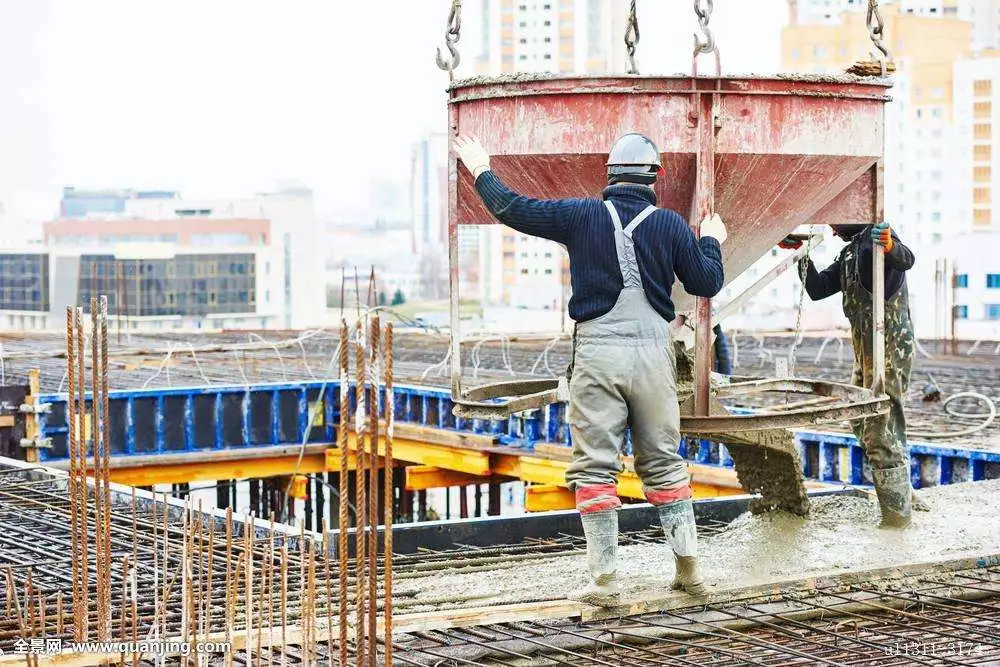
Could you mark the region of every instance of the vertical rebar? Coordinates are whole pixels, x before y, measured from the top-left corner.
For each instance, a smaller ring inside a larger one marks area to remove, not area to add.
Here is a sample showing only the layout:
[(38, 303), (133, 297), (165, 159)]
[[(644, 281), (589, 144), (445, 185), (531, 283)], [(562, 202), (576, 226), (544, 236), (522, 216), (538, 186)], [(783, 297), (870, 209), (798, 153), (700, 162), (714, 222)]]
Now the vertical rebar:
[(108, 334), (108, 304), (106, 295), (101, 295), (99, 301), (100, 347), (100, 388), (102, 408), (101, 412), (102, 442), (103, 451), (101, 484), (103, 496), (103, 528), (104, 534), (102, 542), (104, 550), (105, 573), (102, 582), (105, 591), (103, 597), (108, 607), (105, 623), (109, 633), (108, 638), (110, 640), (111, 604), (112, 593), (111, 586), (111, 563), (112, 559), (111, 536), (110, 454), (111, 429), (109, 402)]
[(340, 400), (338, 434), (338, 446), (340, 450), (339, 503), (339, 525), (338, 544), (339, 572), (338, 603), (340, 667), (347, 667), (348, 654), (347, 639), (348, 602), (347, 598), (348, 578), (348, 507), (349, 503), (348, 482), (349, 376), (349, 334), (346, 320), (342, 320), (340, 334)]
[(356, 549), (356, 641), (357, 665), (366, 665), (366, 634), (365, 630), (366, 616), (366, 573), (367, 567), (365, 531), (367, 520), (366, 475), (367, 457), (365, 449), (365, 438), (366, 434), (365, 421), (366, 414), (365, 377), (366, 358), (365, 351), (365, 336), (361, 319), (356, 322), (356, 343), (355, 364), (356, 386), (355, 427), (357, 442), (356, 452), (357, 464), (355, 509), (356, 519), (355, 537)]
[(81, 623), (81, 601), (80, 586), (81, 574), (79, 532), (79, 515), (77, 450), (78, 446), (77, 440), (79, 408), (77, 404), (76, 389), (76, 360), (75, 307), (66, 307), (66, 355), (68, 392), (67, 401), (68, 445), (70, 461), (69, 484), (69, 496), (71, 511), (71, 531), (72, 591), (71, 605), (73, 614), (73, 637), (76, 642), (82, 642)]
[(384, 605), (383, 609), (384, 621), (384, 662), (386, 667), (392, 667), (393, 642), (392, 637), (392, 552), (393, 548), (392, 529), (395, 504), (393, 478), (394, 465), (393, 456), (394, 418), (394, 390), (393, 326), (391, 322), (386, 325), (384, 346), (385, 362), (385, 420), (386, 424), (384, 460), (385, 507), (384, 526)]
[(273, 511), (270, 514), (270, 526), (269, 539), (267, 576), (268, 618), (268, 653), (267, 666), (271, 667), (272, 663), (274, 640), (274, 591), (275, 549), (275, 515)]
[[(226, 508), (226, 531), (225, 588), (227, 597), (225, 606), (226, 612), (226, 620), (225, 624), (226, 642), (231, 645), (232, 643), (233, 621), (233, 609), (235, 605), (230, 601), (229, 594), (231, 589), (232, 577), (232, 570), (233, 526), (232, 521), (233, 507), (231, 506)], [(232, 651), (227, 651), (226, 664), (232, 665)]]
[(324, 577), (326, 600), (325, 608), (326, 614), (327, 648), (328, 662), (332, 667), (333, 661), (333, 634), (332, 611), (332, 589), (331, 580), (330, 557), (331, 542), (328, 530), (328, 525), (325, 519), (321, 523), (321, 529), (323, 536), (323, 557)]
[(378, 495), (380, 491), (378, 481), (379, 457), (379, 386), (380, 382), (379, 361), (381, 327), (379, 317), (375, 314), (370, 323), (370, 344), (367, 380), (369, 396), (369, 428), (368, 441), (369, 445), (368, 470), (368, 514), (370, 518), (368, 540), (368, 639), (369, 643), (368, 660), (370, 667), (375, 667), (377, 656), (377, 555), (378, 548), (377, 537), (377, 528), (379, 521), (377, 506)]
[[(281, 575), (279, 605), (281, 613), (281, 647), (287, 646), (287, 585), (288, 563), (288, 550), (286, 538), (283, 541), (281, 549)], [(287, 651), (281, 650), (281, 666), (285, 667), (287, 660)]]
[(86, 432), (86, 388), (85, 351), (82, 307), (75, 310), (75, 324), (77, 340), (76, 353), (77, 370), (79, 418), (78, 431), (78, 470), (79, 490), (78, 505), (81, 509), (81, 592), (80, 610), (81, 614), (81, 641), (89, 641), (89, 494), (86, 476)]
[[(101, 449), (103, 432), (100, 425), (102, 404), (99, 396), (100, 386), (99, 314), (97, 297), (93, 292), (90, 301), (91, 327), (91, 414), (90, 433), (94, 460), (92, 470), (94, 482), (94, 499), (95, 515), (94, 536), (96, 576), (97, 616), (97, 637), (99, 641), (107, 641), (108, 629), (105, 622), (106, 617), (105, 612), (110, 606), (104, 599), (104, 560), (103, 499), (102, 454)], [(96, 289), (96, 280), (93, 289)]]

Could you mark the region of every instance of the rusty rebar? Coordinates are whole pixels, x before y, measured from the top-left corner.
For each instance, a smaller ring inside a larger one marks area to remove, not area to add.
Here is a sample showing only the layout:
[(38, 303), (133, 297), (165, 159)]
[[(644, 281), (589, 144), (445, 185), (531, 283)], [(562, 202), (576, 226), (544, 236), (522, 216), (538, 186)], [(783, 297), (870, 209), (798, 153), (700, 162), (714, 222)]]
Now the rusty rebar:
[(100, 375), (102, 444), (102, 470), (100, 486), (102, 486), (104, 515), (102, 519), (105, 572), (101, 583), (104, 588), (104, 599), (108, 607), (105, 627), (110, 631), (111, 600), (112, 596), (111, 583), (111, 562), (112, 558), (111, 539), (111, 504), (110, 481), (110, 447), (111, 443), (109, 393), (110, 389), (108, 359), (108, 304), (106, 295), (101, 295), (99, 299), (100, 349)]
[(367, 567), (365, 532), (367, 521), (366, 473), (367, 465), (367, 457), (365, 447), (366, 430), (365, 425), (366, 409), (365, 376), (366, 359), (365, 350), (365, 336), (361, 319), (356, 322), (356, 337), (355, 366), (356, 384), (355, 428), (357, 440), (356, 455), (357, 460), (355, 509), (356, 521), (355, 533), (356, 553), (356, 657), (358, 666), (367, 664), (366, 653), (366, 621)]
[(349, 333), (346, 321), (342, 319), (340, 334), (340, 398), (338, 432), (338, 445), (340, 453), (339, 492), (339, 523), (338, 546), (339, 581), (338, 590), (339, 649), (340, 667), (347, 667), (348, 653), (347, 641), (348, 637), (348, 527), (349, 519), (348, 511), (349, 499), (348, 485), (349, 399)]
[(369, 432), (368, 437), (369, 449), (368, 466), (369, 507), (368, 512), (370, 519), (368, 538), (368, 635), (368, 665), (375, 667), (377, 655), (377, 575), (378, 571), (377, 562), (377, 527), (379, 522), (377, 501), (379, 493), (378, 475), (379, 467), (379, 381), (380, 339), (381, 327), (379, 318), (376, 314), (370, 322), (369, 365), (367, 376), (369, 399)]
[(330, 564), (330, 551), (331, 547), (327, 521), (324, 517), (321, 522), (321, 527), (323, 538), (322, 549), (326, 599), (326, 610), (327, 652), (329, 664), (332, 666), (333, 661), (333, 638), (332, 605), (333, 598), (332, 593), (331, 571)]
[[(67, 397), (68, 445), (70, 464), (68, 485), (71, 516), (72, 605), (73, 617), (73, 637), (76, 642), (82, 642), (80, 604), (80, 587), (81, 573), (79, 533), (78, 482), (77, 450), (78, 410), (76, 392), (76, 361), (75, 308), (69, 305), (66, 309), (66, 349), (68, 392)], [(8, 605), (11, 598), (8, 594)]]
[(80, 598), (81, 641), (89, 641), (89, 494), (86, 476), (86, 432), (86, 387), (85, 352), (82, 308), (75, 309), (75, 324), (77, 340), (76, 353), (78, 389), (79, 424), (78, 429), (78, 469), (79, 491), (78, 505), (81, 511), (80, 535), (81, 539), (81, 551), (80, 555), (82, 571)]
[(94, 541), (96, 576), (97, 618), (97, 637), (99, 641), (108, 641), (108, 632), (105, 610), (110, 609), (110, 602), (104, 599), (105, 589), (103, 584), (105, 564), (104, 534), (102, 455), (101, 451), (103, 432), (100, 425), (103, 404), (99, 396), (101, 384), (100, 379), (99, 320), (98, 301), (97, 296), (90, 297), (91, 330), (91, 408), (90, 431), (93, 459), (92, 474), (94, 481), (94, 500), (95, 514)]
[(386, 424), (384, 462), (384, 494), (385, 498), (384, 535), (384, 566), (383, 575), (384, 601), (383, 605), (384, 625), (384, 660), (386, 667), (392, 667), (393, 645), (392, 634), (392, 584), (393, 550), (392, 527), (394, 518), (395, 504), (393, 479), (394, 465), (393, 457), (394, 401), (393, 385), (394, 381), (393, 326), (391, 322), (386, 325), (384, 346), (385, 362), (385, 420)]

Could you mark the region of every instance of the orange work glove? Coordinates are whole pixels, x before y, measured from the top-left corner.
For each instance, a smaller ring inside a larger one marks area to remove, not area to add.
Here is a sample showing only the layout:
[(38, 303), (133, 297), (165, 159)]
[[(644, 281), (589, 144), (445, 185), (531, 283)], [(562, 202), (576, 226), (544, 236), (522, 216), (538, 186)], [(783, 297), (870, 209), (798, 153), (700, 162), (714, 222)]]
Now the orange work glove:
[(887, 254), (892, 250), (894, 243), (892, 236), (891, 229), (887, 223), (883, 222), (873, 226), (871, 233), (871, 237), (874, 244), (882, 246), (883, 252)]

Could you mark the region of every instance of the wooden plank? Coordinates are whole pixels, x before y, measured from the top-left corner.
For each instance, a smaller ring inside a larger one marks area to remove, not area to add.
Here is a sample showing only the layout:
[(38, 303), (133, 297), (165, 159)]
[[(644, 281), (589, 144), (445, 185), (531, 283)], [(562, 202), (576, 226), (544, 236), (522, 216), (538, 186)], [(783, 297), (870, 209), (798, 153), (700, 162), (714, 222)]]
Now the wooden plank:
[(804, 578), (767, 581), (748, 586), (733, 586), (720, 589), (706, 596), (694, 597), (682, 592), (670, 592), (655, 598), (633, 600), (622, 606), (605, 609), (567, 600), (494, 606), (394, 615), (393, 620), (394, 632), (412, 632), (475, 626), (493, 623), (523, 622), (556, 618), (567, 619), (596, 620), (642, 614), (715, 603), (724, 603), (753, 598), (782, 598), (786, 593), (796, 591), (813, 591), (823, 588), (876, 580), (897, 579), (931, 572), (941, 573), (1000, 566), (1000, 553), (983, 556), (967, 556), (947, 561), (913, 564), (819, 575)]
[[(562, 619), (579, 617), (582, 609), (581, 603), (567, 600), (559, 600), (546, 602), (515, 604), (499, 606), (459, 609), (436, 612), (424, 612), (392, 616), (393, 634), (454, 628), (469, 627), (530, 620)], [(383, 626), (380, 618), (378, 633), (382, 635)]]
[(13, 415), (0, 415), (0, 428), (8, 428), (13, 427), (15, 423), (15, 419)]
[(401, 438), (432, 444), (443, 445), (453, 447), (477, 449), (479, 450), (493, 448), (498, 442), (498, 435), (472, 434), (415, 424), (394, 422), (394, 437)]
[[(25, 399), (26, 404), (33, 407), (38, 404), (38, 397), (40, 393), (40, 374), (39, 369), (29, 369), (29, 389)], [(40, 436), (39, 416), (35, 412), (25, 416), (25, 436), (27, 440), (33, 441)], [(27, 448), (25, 454), (25, 460), (30, 463), (37, 463), (40, 459), (38, 449), (32, 445)]]

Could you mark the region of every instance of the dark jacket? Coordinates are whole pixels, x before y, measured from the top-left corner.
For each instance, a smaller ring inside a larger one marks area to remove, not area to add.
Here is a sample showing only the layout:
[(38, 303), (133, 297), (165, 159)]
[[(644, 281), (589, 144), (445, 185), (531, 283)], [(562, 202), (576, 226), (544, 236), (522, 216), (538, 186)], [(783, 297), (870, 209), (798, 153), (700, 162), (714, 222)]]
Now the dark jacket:
[[(817, 271), (812, 262), (808, 260), (805, 288), (812, 301), (824, 299), (842, 290), (841, 280), (842, 258), (847, 245), (834, 262), (821, 272)], [(894, 296), (905, 282), (905, 272), (914, 265), (915, 259), (912, 251), (902, 244), (897, 235), (893, 232), (893, 248), (885, 257), (885, 299)], [(871, 237), (871, 225), (850, 240), (849, 245), (853, 245), (859, 250), (859, 271), (862, 285), (871, 293), (872, 288), (872, 259), (873, 243)]]
[[(526, 197), (512, 191), (490, 170), (477, 177), (476, 187), (487, 207), (500, 222), (522, 233), (551, 240), (564, 245), (568, 250), (571, 268), (572, 296), (569, 303), (569, 316), (578, 323), (601, 316), (612, 309), (623, 287), (610, 215), (601, 199), (538, 200)], [(724, 275), (719, 243), (713, 238), (697, 239), (683, 217), (673, 210), (659, 209), (645, 220), (635, 231), (633, 238), (644, 291), (652, 307), (668, 321), (673, 321), (675, 314), (670, 294), (676, 276), (690, 295), (706, 297), (714, 297), (723, 287)], [(606, 187), (602, 198), (612, 200), (624, 226), (657, 199), (652, 189), (640, 185), (620, 184)]]

